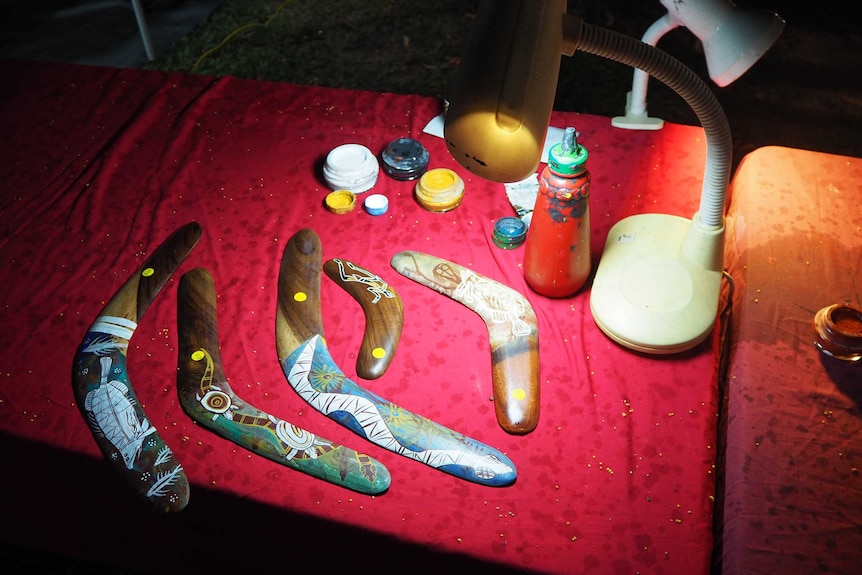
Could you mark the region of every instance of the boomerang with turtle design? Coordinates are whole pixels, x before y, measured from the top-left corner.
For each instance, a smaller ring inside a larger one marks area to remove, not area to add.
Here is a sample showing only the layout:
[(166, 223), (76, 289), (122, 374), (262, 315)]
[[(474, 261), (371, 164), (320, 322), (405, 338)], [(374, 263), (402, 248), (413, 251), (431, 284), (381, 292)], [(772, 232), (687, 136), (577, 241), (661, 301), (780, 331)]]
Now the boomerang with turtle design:
[(178, 292), (178, 321), (179, 341), (177, 382), (180, 402), (186, 413), (199, 424), (240, 446), (278, 463), (328, 482), (365, 494), (380, 494), (390, 486), (390, 474), (382, 464), (371, 457), (325, 439), (246, 403), (233, 392), (224, 374), (220, 355), (214, 281), (209, 271), (197, 267), (182, 276)]
[(329, 354), (323, 334), (320, 300), (321, 245), (319, 236), (311, 229), (302, 229), (292, 236), (285, 248), (279, 274), (276, 322), (276, 339), (279, 361), (289, 383), (302, 398), (317, 410), (366, 439), (393, 452), (466, 480), (489, 486), (506, 486), (516, 481), (516, 471), (513, 463), (501, 452), (403, 408), (363, 388), (345, 376)]
[(451, 298), (477, 313), (484, 321), (488, 330), (492, 362), (492, 384), (496, 417), (502, 428), (511, 434), (525, 434), (534, 430), (539, 420), (539, 368), (537, 320), (533, 308), (523, 295), (507, 286), (450, 261), (416, 251), (403, 251), (392, 257), (391, 264), (396, 271), (413, 280)]
[(165, 240), (112, 297), (88, 330), (76, 352), (73, 364), (73, 388), (77, 404), (88, 425), (99, 448), (116, 470), (122, 474), (133, 490), (157, 511), (179, 511), (188, 504), (189, 484), (181, 464), (146, 416), (129, 379), (127, 371), (127, 354), (129, 343), (142, 317), (158, 293), (197, 243), (201, 235), (200, 224), (193, 222), (181, 227)]

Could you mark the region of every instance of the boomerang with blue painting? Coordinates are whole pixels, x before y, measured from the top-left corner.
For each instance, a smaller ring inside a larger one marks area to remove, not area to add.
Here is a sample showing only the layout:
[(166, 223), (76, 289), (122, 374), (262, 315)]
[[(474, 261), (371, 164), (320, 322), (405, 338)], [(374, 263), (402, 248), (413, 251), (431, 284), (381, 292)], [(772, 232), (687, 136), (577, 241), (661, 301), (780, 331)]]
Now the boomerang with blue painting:
[(178, 292), (178, 314), (179, 342), (177, 382), (180, 402), (185, 412), (199, 424), (238, 445), (280, 464), (328, 482), (365, 494), (381, 494), (390, 486), (390, 474), (382, 464), (371, 457), (325, 439), (247, 403), (234, 393), (225, 377), (220, 356), (214, 280), (207, 270), (197, 267), (182, 276)]
[(276, 341), (279, 360), (288, 382), (301, 397), (317, 410), (366, 439), (393, 452), (466, 480), (489, 486), (504, 486), (512, 484), (516, 478), (516, 467), (502, 452), (405, 409), (363, 388), (344, 375), (329, 354), (323, 334), (320, 303), (321, 249), (320, 239), (312, 229), (302, 229), (292, 237), (285, 248), (279, 275), (276, 323)]
[(106, 458), (125, 479), (135, 492), (155, 510), (165, 512), (182, 510), (188, 503), (189, 484), (181, 464), (146, 416), (129, 379), (126, 366), (129, 343), (143, 315), (164, 285), (198, 242), (202, 231), (199, 224), (193, 222), (182, 226), (163, 242), (131, 277), (121, 286), (90, 327), (76, 352), (73, 364), (73, 388), (77, 404), (98, 446)]

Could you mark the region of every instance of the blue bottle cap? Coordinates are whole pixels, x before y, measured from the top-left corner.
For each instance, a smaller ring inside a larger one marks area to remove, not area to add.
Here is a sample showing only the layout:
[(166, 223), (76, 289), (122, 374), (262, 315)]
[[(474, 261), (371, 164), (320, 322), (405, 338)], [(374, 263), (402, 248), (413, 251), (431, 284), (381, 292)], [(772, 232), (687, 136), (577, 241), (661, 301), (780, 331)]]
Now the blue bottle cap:
[(385, 195), (379, 194), (370, 194), (365, 200), (363, 204), (366, 211), (371, 215), (375, 216), (384, 214), (388, 209), (388, 199)]

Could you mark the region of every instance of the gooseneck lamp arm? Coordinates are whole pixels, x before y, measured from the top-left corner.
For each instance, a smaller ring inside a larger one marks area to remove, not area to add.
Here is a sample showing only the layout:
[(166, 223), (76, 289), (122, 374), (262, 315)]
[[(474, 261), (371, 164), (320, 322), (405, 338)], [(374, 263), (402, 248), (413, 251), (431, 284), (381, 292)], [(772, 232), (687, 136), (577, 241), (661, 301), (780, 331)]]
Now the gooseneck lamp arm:
[(641, 70), (672, 88), (694, 111), (704, 130), (707, 147), (706, 163), (699, 211), (700, 225), (709, 229), (723, 228), (726, 195), (732, 164), (732, 137), (726, 117), (717, 99), (705, 82), (690, 69), (668, 53), (631, 37), (582, 22), (577, 39), (573, 40), (578, 50), (606, 58)]
[[(648, 116), (647, 105), (647, 97), (649, 74), (636, 67), (633, 74), (632, 89), (627, 95), (625, 110), (625, 115), (612, 118), (612, 126), (628, 129), (636, 129), (657, 130), (663, 127), (664, 121), (660, 118)], [(658, 42), (664, 35), (680, 26), (680, 22), (669, 13), (654, 22), (642, 36), (641, 41), (652, 46), (656, 46)]]
[(611, 228), (593, 283), (590, 298), (590, 307), (595, 322), (605, 334), (618, 343), (640, 352), (660, 354), (676, 353), (690, 349), (704, 340), (711, 331), (717, 316), (724, 256), (724, 212), (732, 159), (732, 140), (728, 123), (720, 104), (703, 80), (674, 57), (650, 45), (618, 33), (584, 24), (577, 37), (577, 49), (640, 69), (666, 84), (685, 100), (697, 116), (704, 130), (707, 148), (705, 169), (699, 210), (691, 220), (667, 214), (640, 214), (623, 219)]

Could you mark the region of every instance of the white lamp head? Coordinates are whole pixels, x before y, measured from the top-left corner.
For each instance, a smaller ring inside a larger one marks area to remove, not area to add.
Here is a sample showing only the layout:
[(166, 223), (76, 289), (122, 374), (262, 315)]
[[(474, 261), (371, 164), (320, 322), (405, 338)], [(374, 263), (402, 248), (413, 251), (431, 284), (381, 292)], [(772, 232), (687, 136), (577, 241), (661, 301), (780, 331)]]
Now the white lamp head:
[(710, 78), (720, 87), (727, 86), (747, 71), (772, 45), (784, 29), (785, 22), (780, 16), (772, 12), (757, 9), (741, 8), (728, 0), (689, 0), (682, 2), (675, 0), (660, 0), (671, 15), (702, 41)]

